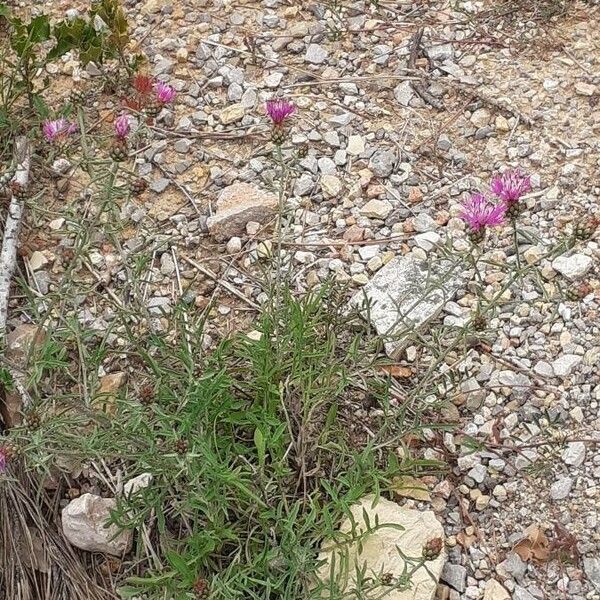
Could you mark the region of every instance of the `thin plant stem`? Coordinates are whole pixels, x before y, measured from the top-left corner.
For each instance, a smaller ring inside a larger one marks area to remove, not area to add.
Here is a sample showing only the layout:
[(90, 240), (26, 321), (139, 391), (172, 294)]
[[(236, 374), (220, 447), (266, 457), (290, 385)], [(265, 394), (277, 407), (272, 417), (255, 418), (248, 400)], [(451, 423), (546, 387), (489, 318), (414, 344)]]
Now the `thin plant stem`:
[(518, 240), (517, 223), (515, 218), (511, 219), (513, 235), (513, 240), (515, 251), (517, 266), (519, 273), (521, 272), (521, 262), (519, 248), (518, 244)]
[(469, 259), (473, 267), (476, 276), (477, 284), (476, 297), (477, 295), (477, 306), (476, 311), (478, 315), (481, 307), (481, 302), (483, 293), (484, 283), (480, 272), (478, 266), (478, 261), (475, 255), (477, 247), (474, 243), (471, 246), (470, 252), (468, 253)]
[(276, 233), (277, 237), (277, 246), (275, 264), (276, 269), (275, 284), (275, 289), (271, 291), (275, 297), (275, 302), (276, 314), (278, 314), (281, 301), (283, 277), (282, 239), (285, 233), (283, 220), (284, 218), (286, 178), (287, 171), (284, 163), (281, 144), (276, 144), (276, 156), (279, 169), (278, 209), (278, 213)]

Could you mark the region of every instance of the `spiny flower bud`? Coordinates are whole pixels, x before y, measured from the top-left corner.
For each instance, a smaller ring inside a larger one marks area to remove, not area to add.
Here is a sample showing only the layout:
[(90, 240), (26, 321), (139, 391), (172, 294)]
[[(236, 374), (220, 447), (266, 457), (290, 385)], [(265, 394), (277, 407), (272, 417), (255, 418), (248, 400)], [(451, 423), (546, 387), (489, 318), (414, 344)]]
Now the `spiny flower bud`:
[(28, 195), (27, 189), (17, 181), (12, 181), (10, 185), (10, 189), (13, 196), (18, 200), (22, 201), (27, 199)]
[(600, 217), (593, 215), (583, 219), (576, 224), (574, 228), (574, 234), (575, 238), (582, 241), (586, 241), (590, 239), (594, 234), (596, 230), (600, 224)]
[(437, 537), (432, 539), (427, 542), (423, 549), (422, 554), (423, 558), (428, 561), (434, 560), (440, 555), (444, 545), (443, 539), (441, 537)]
[(82, 105), (86, 98), (86, 94), (83, 90), (79, 89), (72, 89), (69, 95), (69, 99), (71, 103), (76, 106)]
[(143, 193), (147, 189), (148, 185), (146, 180), (142, 178), (138, 178), (131, 182), (130, 187), (132, 194), (137, 196)]
[(209, 585), (207, 579), (199, 578), (194, 582), (193, 587), (193, 591), (197, 599), (198, 600), (207, 600), (209, 597)]
[(487, 321), (485, 317), (481, 314), (477, 314), (473, 317), (472, 321), (472, 325), (474, 330), (477, 331), (482, 331), (486, 329), (487, 325)]
[(17, 169), (15, 164), (11, 164), (0, 176), (0, 189), (7, 185), (15, 175)]
[(140, 389), (139, 394), (139, 398), (141, 403), (145, 405), (150, 405), (153, 401), (155, 396), (155, 392), (154, 387), (150, 384), (146, 384)]
[(187, 440), (183, 439), (178, 439), (175, 443), (175, 449), (178, 454), (183, 454), (187, 453), (189, 445), (188, 444)]
[(309, 147), (307, 143), (301, 143), (297, 148), (296, 153), (297, 157), (301, 159), (306, 157), (308, 153)]
[(30, 410), (24, 415), (23, 424), (27, 429), (31, 431), (35, 430), (39, 428), (41, 424), (41, 418), (38, 412), (32, 409)]
[(569, 287), (566, 292), (566, 296), (568, 300), (573, 301), (577, 301), (583, 298), (589, 294), (593, 290), (589, 283), (584, 282), (574, 287)]
[(126, 138), (115, 137), (109, 149), (109, 154), (112, 159), (116, 162), (121, 162), (125, 160), (128, 156), (128, 144)]

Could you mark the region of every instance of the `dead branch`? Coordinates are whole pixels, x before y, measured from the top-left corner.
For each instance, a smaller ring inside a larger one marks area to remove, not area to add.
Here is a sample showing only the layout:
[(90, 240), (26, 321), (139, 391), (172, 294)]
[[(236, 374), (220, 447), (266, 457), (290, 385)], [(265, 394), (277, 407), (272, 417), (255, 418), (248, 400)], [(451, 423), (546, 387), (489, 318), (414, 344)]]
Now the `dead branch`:
[[(416, 93), (425, 102), (438, 110), (444, 110), (444, 104), (427, 91), (422, 77), (419, 81), (412, 81), (411, 85)], [(416, 63), (417, 59), (422, 52), (421, 43), (425, 28), (421, 27), (415, 33), (412, 38), (408, 66), (409, 70), (416, 71)]]
[[(5, 332), (11, 283), (16, 264), (18, 239), (24, 207), (24, 200), (17, 198), (17, 194), (12, 193), (7, 214), (0, 257), (0, 334)], [(29, 181), (30, 159), (30, 148), (28, 140), (23, 136), (17, 139), (15, 145), (15, 162), (18, 168), (10, 184), (16, 184), (21, 189), (27, 189)]]

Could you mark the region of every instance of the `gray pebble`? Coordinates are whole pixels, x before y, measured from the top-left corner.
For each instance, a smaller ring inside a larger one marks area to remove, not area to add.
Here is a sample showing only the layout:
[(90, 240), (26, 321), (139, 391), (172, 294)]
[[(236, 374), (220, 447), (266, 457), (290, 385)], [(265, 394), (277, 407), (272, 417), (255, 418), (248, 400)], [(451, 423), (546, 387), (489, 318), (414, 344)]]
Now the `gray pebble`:
[(562, 477), (552, 484), (550, 491), (550, 495), (553, 500), (558, 500), (565, 499), (569, 494), (572, 488), (573, 484), (572, 478), (568, 477)]
[(369, 167), (377, 177), (384, 178), (388, 177), (392, 173), (396, 160), (396, 156), (392, 151), (384, 149), (376, 151), (372, 156), (369, 163)]

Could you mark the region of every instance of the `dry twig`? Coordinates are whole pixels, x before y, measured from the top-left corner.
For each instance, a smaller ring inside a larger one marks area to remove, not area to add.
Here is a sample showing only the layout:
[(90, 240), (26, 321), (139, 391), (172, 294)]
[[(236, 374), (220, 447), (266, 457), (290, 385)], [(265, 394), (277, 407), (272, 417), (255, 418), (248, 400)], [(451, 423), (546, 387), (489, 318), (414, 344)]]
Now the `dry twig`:
[[(5, 333), (11, 282), (16, 265), (18, 239), (24, 208), (24, 201), (13, 192), (8, 208), (3, 237), (2, 247), (0, 253), (0, 334)], [(22, 190), (27, 189), (29, 181), (30, 159), (30, 148), (28, 140), (24, 136), (17, 139), (15, 145), (15, 162), (18, 167), (10, 185), (15, 185)]]
[[(416, 70), (416, 61), (422, 51), (421, 43), (425, 28), (421, 27), (414, 34), (411, 41), (411, 48), (408, 62), (408, 66), (411, 71)], [(411, 82), (414, 90), (419, 96), (425, 102), (438, 110), (443, 110), (444, 106), (443, 103), (433, 96), (426, 90), (423, 79)]]

